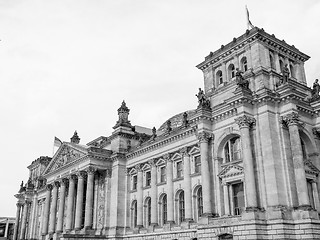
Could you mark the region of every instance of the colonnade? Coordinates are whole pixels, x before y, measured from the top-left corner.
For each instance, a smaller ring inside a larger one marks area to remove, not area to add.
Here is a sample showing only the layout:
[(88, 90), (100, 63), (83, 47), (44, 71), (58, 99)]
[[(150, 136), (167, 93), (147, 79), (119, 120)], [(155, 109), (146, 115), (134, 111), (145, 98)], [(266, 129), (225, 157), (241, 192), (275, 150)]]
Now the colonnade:
[[(65, 228), (66, 232), (73, 230), (79, 230), (83, 228), (88, 229), (92, 229), (93, 217), (93, 198), (94, 174), (96, 170), (90, 166), (87, 170), (78, 172), (76, 175), (71, 175), (67, 178), (62, 179), (46, 186), (46, 197), (42, 219), (42, 225), (41, 234), (43, 235), (63, 232), (64, 219), (66, 221)], [(86, 193), (85, 200), (84, 224), (83, 221), (83, 209), (84, 193)], [(84, 188), (85, 184), (84, 178), (87, 176), (86, 192)], [(59, 199), (60, 197), (58, 211), (57, 213), (58, 199), (58, 192), (60, 192)], [(66, 209), (66, 218), (64, 218), (65, 204), (67, 204)], [(67, 193), (69, 200), (65, 201)], [(68, 192), (67, 191), (67, 185), (69, 182)], [(77, 190), (75, 188), (77, 180)], [(75, 189), (77, 191), (75, 197)], [(76, 196), (76, 203), (74, 206), (75, 200)]]

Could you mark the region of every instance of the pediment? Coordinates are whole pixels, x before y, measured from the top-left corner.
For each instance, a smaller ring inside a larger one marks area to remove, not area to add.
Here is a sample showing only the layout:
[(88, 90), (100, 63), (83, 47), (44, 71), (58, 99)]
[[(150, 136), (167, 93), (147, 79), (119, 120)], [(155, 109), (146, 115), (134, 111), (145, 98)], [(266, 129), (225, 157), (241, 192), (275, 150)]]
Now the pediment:
[(233, 165), (229, 165), (222, 169), (218, 175), (220, 178), (234, 177), (233, 176), (243, 175), (243, 167), (239, 166), (240, 165), (231, 164)]
[(64, 166), (69, 164), (86, 155), (86, 150), (81, 148), (77, 148), (66, 143), (63, 143), (53, 157), (46, 170), (45, 169), (45, 174), (49, 173), (63, 167)]
[(181, 159), (182, 158), (181, 154), (177, 153), (176, 153), (172, 156), (171, 160), (176, 161), (174, 160)]
[(189, 152), (190, 155), (192, 155), (200, 153), (200, 149), (196, 146), (195, 146), (191, 148)]
[(305, 168), (305, 172), (308, 174), (317, 176), (319, 173), (319, 169), (313, 165), (313, 163), (309, 160), (305, 160), (304, 163)]

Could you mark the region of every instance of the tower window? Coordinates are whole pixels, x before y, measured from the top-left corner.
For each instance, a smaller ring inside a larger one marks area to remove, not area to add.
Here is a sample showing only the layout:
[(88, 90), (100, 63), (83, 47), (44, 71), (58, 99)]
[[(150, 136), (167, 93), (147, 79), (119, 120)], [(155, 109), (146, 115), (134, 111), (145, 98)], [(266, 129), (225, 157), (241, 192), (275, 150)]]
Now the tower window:
[(233, 64), (230, 64), (228, 68), (228, 72), (229, 78), (230, 80), (235, 77), (235, 68)]
[(270, 59), (270, 63), (271, 69), (275, 69), (275, 63), (272, 55), (270, 53), (269, 57)]
[(223, 80), (222, 71), (219, 70), (216, 74), (216, 77), (218, 81), (219, 85), (223, 83)]
[(244, 70), (244, 72), (248, 70), (247, 59), (248, 58), (244, 57), (241, 59), (241, 68), (243, 72)]
[(200, 173), (201, 171), (201, 159), (200, 155), (196, 156), (194, 158), (195, 173)]

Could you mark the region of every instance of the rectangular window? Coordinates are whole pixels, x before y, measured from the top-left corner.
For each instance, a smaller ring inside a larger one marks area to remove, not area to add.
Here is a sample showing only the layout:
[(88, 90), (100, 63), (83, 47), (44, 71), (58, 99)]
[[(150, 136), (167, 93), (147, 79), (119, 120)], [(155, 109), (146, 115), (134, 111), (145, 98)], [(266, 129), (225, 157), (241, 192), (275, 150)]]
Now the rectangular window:
[(160, 168), (160, 182), (162, 183), (166, 182), (166, 167), (164, 166)]
[(199, 156), (195, 156), (194, 159), (195, 169), (195, 173), (201, 173), (201, 159), (200, 154)]
[(137, 188), (137, 175), (133, 175), (135, 176), (132, 176), (132, 190), (136, 190)]
[(146, 186), (150, 186), (151, 184), (151, 171), (149, 171), (145, 173), (146, 181)]
[(242, 212), (245, 206), (244, 198), (244, 194), (243, 183), (232, 184), (233, 201), (234, 211), (234, 215), (241, 215)]
[(312, 208), (315, 208), (314, 200), (313, 195), (312, 184), (312, 180), (309, 180), (308, 178), (307, 183), (307, 187), (308, 193), (310, 204)]
[(183, 177), (183, 166), (182, 161), (180, 161), (176, 163), (177, 169), (177, 178), (179, 178)]

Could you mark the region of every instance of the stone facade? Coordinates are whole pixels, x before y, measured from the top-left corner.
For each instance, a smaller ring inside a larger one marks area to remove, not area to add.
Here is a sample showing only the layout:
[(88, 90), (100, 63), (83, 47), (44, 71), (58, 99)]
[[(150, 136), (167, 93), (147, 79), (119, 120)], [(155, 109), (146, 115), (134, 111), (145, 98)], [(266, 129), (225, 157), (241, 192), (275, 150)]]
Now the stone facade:
[(18, 200), (14, 239), (122, 239), (126, 240), (171, 239), (320, 239), (319, 165), (320, 129), (319, 115), (320, 105), (319, 97), (307, 86), (303, 63), (310, 58), (296, 48), (258, 28), (253, 28), (218, 50), (210, 53), (197, 67), (204, 73), (204, 91), (200, 89), (197, 95), (199, 103), (197, 109), (178, 114), (167, 121), (157, 130), (131, 125), (129, 118), (129, 109), (124, 101), (118, 111), (119, 118), (110, 137), (102, 136), (85, 145), (80, 144), (80, 137), (75, 133), (70, 142), (63, 142), (53, 157), (40, 157), (29, 166), (30, 178), (26, 185), (22, 184), (19, 192), (16, 196)]

